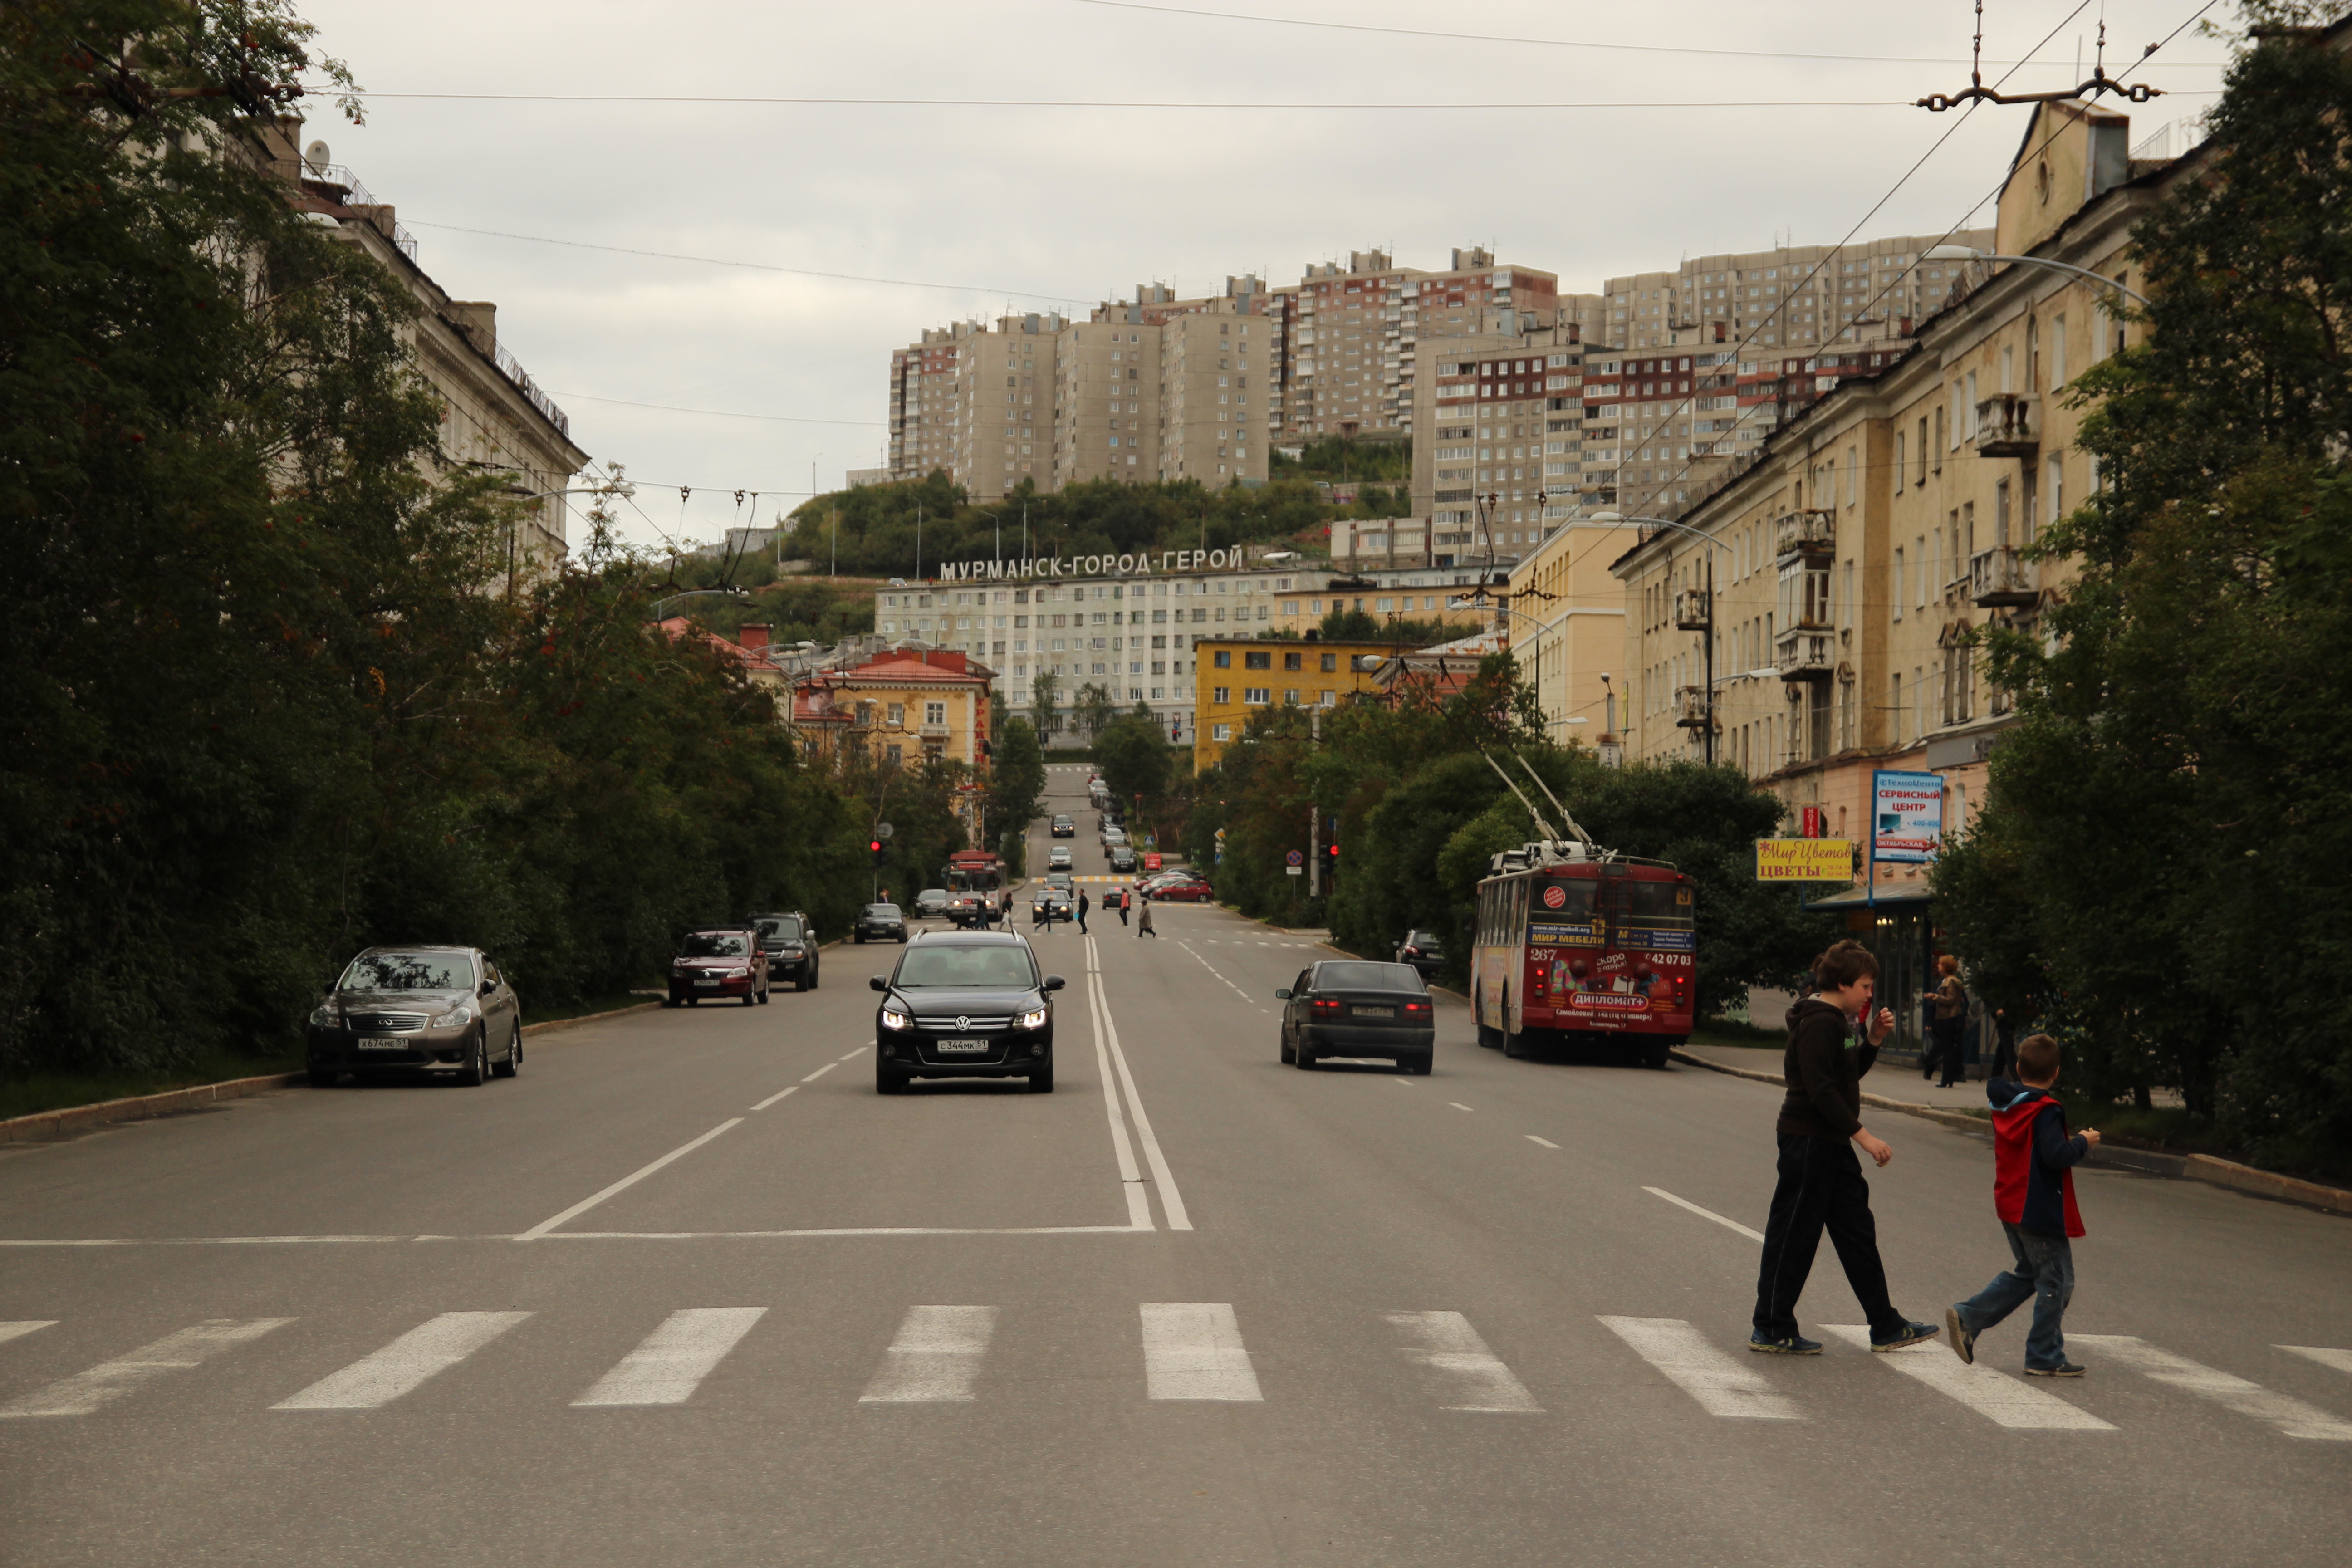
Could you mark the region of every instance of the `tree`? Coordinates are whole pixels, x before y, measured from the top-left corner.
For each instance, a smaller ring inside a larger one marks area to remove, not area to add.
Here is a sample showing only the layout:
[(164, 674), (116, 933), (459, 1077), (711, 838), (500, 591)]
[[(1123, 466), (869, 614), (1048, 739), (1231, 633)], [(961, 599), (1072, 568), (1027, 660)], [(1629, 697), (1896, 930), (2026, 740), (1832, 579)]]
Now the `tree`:
[(1042, 742), (1049, 742), (1061, 730), (1064, 719), (1058, 708), (1059, 677), (1043, 669), (1034, 679), (1032, 686), (1032, 711), (1034, 727)]
[(1046, 779), (1045, 764), (1036, 732), (1026, 720), (1016, 717), (1007, 720), (995, 742), (992, 763), (988, 820), (1004, 831), (1021, 830), (1039, 814)]
[(1090, 746), (1116, 716), (1116, 708), (1109, 689), (1098, 682), (1088, 682), (1079, 688), (1073, 708), (1073, 730)]
[(1165, 793), (1170, 773), (1170, 748), (1155, 720), (1126, 713), (1108, 724), (1094, 742), (1094, 759), (1111, 797), (1126, 808), (1140, 798), (1150, 802)]
[[(1993, 679), (2015, 692), (2021, 722), (1991, 757), (1990, 797), (1968, 847), (1938, 870), (1937, 891), (1967, 912), (1962, 956), (2037, 995), (2043, 1016), (2073, 1039), (2069, 1079), (2099, 1099), (2167, 1084), (2256, 1157), (2342, 1168), (2352, 1156), (2352, 1047), (2337, 980), (2352, 952), (2352, 723), (2340, 688), (2352, 647), (2352, 505), (2344, 458), (2352, 446), (2352, 367), (2342, 337), (2352, 310), (2352, 166), (2340, 154), (2342, 128), (2352, 112), (2352, 58), (2291, 34), (2252, 42), (2237, 52), (2194, 176), (2180, 179), (2135, 230), (2142, 341), (2079, 378), (2073, 395), (2095, 405), (2079, 440), (2098, 459), (2101, 487), (2037, 542), (2036, 554), (2078, 570), (2041, 626), (1990, 637)], [(2300, 20), (2311, 7), (2260, 5), (2256, 20)], [(2001, 905), (2020, 932), (1999, 929)]]

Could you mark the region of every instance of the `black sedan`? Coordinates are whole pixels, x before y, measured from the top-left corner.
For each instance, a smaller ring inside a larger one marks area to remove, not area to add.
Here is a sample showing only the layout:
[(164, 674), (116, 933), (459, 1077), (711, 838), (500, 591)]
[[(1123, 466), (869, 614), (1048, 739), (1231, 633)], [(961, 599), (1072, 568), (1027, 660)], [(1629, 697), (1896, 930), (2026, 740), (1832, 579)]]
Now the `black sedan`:
[(485, 952), (468, 947), (371, 948), (354, 958), (309, 1019), (306, 1056), (310, 1083), (315, 1087), (331, 1087), (346, 1069), (362, 1079), (390, 1069), (452, 1075), (463, 1084), (479, 1085), (491, 1076), (512, 1077), (519, 1072), (523, 1054), (520, 1005), (513, 989)]
[(1395, 952), (1395, 962), (1411, 966), (1425, 980), (1442, 965), (1444, 956), (1443, 944), (1435, 932), (1423, 929), (1407, 931)]
[(907, 921), (898, 905), (887, 903), (874, 903), (864, 907), (853, 926), (853, 942), (861, 944), (870, 940), (877, 941), (893, 940), (904, 944), (908, 940)]
[(1052, 820), (1050, 830), (1051, 837), (1056, 838), (1073, 837), (1075, 834), (1075, 826), (1072, 817), (1066, 815), (1056, 815)]
[(1349, 960), (1318, 961), (1299, 974), (1292, 986), (1276, 991), (1285, 1003), (1279, 1047), (1280, 1060), (1305, 1069), (1329, 1057), (1393, 1059), (1401, 1071), (1424, 1075), (1432, 1071), (1434, 1022), (1433, 1001), (1420, 974), (1409, 964)]
[(819, 983), (819, 943), (814, 928), (803, 912), (754, 915), (751, 921), (762, 950), (768, 956), (771, 982), (781, 979), (793, 982), (796, 990), (803, 992), (816, 988)]
[(884, 995), (876, 1016), (877, 1093), (899, 1094), (914, 1078), (950, 1077), (1024, 1078), (1031, 1092), (1051, 1092), (1054, 1083), (1052, 993), (1064, 987), (1064, 977), (1043, 973), (1027, 942), (1013, 933), (973, 932), (932, 935), (902, 955), (890, 977), (873, 976), (871, 985)]

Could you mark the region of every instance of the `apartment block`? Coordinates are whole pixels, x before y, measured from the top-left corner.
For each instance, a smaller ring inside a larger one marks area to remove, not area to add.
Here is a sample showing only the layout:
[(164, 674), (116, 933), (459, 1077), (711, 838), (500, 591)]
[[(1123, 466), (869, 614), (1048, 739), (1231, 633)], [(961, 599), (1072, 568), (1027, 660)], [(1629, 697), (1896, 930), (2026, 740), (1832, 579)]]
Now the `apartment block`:
[(1099, 310), (1095, 321), (1065, 326), (1057, 341), (1054, 455), (1045, 489), (1108, 478), (1136, 481), (1156, 480), (1161, 473), (1161, 327), (1135, 321), (1103, 321)]
[(1253, 421), (1266, 403), (1273, 335), (1266, 322), (1248, 315), (1182, 314), (1159, 327), (1162, 389), (1160, 416), (1160, 480), (1192, 479), (1216, 489), (1238, 480), (1263, 482), (1266, 477), (1268, 448), (1262, 425)]
[(1428, 519), (1427, 551), (1433, 566), (1492, 563), (1506, 568), (1559, 525), (1580, 513), (1575, 477), (1581, 460), (1587, 353), (1572, 325), (1549, 327), (1508, 336), (1486, 335), (1440, 342), (1417, 389), (1412, 497), (1415, 512)]
[(962, 336), (976, 329), (967, 325), (926, 330), (918, 342), (892, 353), (889, 371), (887, 470), (893, 479), (919, 479), (936, 470), (952, 470), (957, 459), (957, 370)]
[(955, 462), (950, 472), (976, 503), (997, 500), (1026, 479), (1041, 489), (1051, 488), (1053, 475), (1057, 345), (1066, 323), (1061, 316), (1033, 314), (1000, 318), (993, 330), (971, 331), (958, 340), (953, 433)]

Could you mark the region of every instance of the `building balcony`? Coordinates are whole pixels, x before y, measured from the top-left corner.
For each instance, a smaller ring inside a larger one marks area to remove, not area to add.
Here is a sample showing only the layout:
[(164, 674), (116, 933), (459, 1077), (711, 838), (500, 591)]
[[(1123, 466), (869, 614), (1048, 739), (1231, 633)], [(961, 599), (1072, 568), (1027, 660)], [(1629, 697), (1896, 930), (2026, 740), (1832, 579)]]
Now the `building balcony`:
[(950, 737), (950, 727), (944, 723), (924, 723), (918, 728), (920, 738), (927, 742), (943, 742)]
[(1977, 552), (1971, 556), (1969, 594), (1973, 604), (1980, 607), (2031, 606), (2039, 600), (2035, 563), (2021, 559), (2017, 549), (2003, 546)]
[(1797, 511), (1780, 518), (1775, 525), (1776, 556), (1781, 564), (1799, 557), (1828, 557), (1835, 552), (1834, 513), (1825, 508)]
[(1710, 720), (1707, 689), (1703, 686), (1685, 686), (1676, 689), (1675, 694), (1675, 726), (1679, 728), (1705, 730)]
[(1975, 410), (1975, 429), (1970, 442), (1979, 457), (2032, 458), (2038, 450), (2038, 400), (2030, 394), (2001, 394), (1979, 400)]
[(1681, 589), (1675, 595), (1675, 623), (1677, 629), (1688, 631), (1706, 630), (1712, 625), (1708, 592), (1704, 589)]
[(1784, 682), (1826, 682), (1835, 672), (1835, 634), (1830, 631), (1801, 630), (1780, 635), (1776, 639), (1776, 665)]

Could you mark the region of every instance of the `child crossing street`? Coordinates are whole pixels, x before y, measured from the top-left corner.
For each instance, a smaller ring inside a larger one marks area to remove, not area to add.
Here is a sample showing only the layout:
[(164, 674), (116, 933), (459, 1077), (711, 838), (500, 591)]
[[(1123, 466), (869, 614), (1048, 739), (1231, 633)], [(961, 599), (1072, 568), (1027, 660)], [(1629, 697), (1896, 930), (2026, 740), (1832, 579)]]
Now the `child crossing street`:
[(2075, 1285), (2070, 1239), (2084, 1235), (2074, 1192), (2072, 1171), (2100, 1141), (2095, 1128), (2069, 1136), (2063, 1109), (2051, 1092), (2060, 1074), (2061, 1048), (2053, 1037), (2037, 1033), (2016, 1047), (2018, 1080), (1998, 1078), (1987, 1083), (1995, 1130), (1995, 1207), (2011, 1249), (2014, 1267), (1994, 1277), (1977, 1295), (1947, 1310), (1951, 1349), (1971, 1365), (1976, 1340), (2031, 1299), (2035, 1304), (2024, 1355), (2028, 1375), (2077, 1378), (2085, 1371), (2065, 1355), (2062, 1321)]

